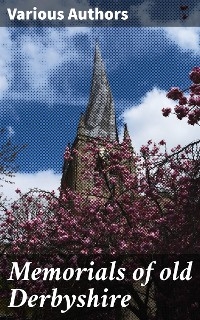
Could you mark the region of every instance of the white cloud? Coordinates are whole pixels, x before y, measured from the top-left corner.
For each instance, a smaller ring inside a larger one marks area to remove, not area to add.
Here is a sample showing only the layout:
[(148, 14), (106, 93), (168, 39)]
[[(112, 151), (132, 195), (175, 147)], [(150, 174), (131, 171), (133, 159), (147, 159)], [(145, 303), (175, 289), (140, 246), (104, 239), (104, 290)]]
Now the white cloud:
[(43, 190), (50, 191), (54, 190), (58, 196), (58, 189), (60, 185), (61, 175), (57, 174), (52, 170), (48, 170), (46, 171), (41, 171), (34, 173), (16, 173), (14, 178), (10, 180), (15, 183), (11, 183), (13, 184), (3, 182), (3, 188), (0, 189), (1, 193), (2, 191), (5, 198), (5, 195), (9, 201), (15, 200), (19, 198), (15, 191), (18, 187), (23, 193), (29, 191), (29, 189), (37, 188)]
[(89, 34), (91, 30), (89, 27), (73, 27), (75, 28), (71, 27), (73, 28), (67, 28), (67, 31), (68, 35), (73, 37), (74, 35), (79, 34)]
[[(0, 97), (15, 99), (33, 100), (33, 99), (50, 103), (54, 95), (56, 101), (65, 102), (74, 100), (73, 88), (70, 77), (71, 69), (63, 75), (66, 84), (64, 92), (58, 92), (54, 90), (53, 75), (57, 73), (60, 67), (65, 64), (72, 63), (83, 66), (89, 66), (92, 60), (88, 59), (88, 54), (81, 49), (73, 39), (78, 35), (87, 35), (89, 46), (88, 50), (89, 52), (93, 45), (91, 37), (91, 28), (43, 28), (39, 33), (35, 28), (31, 28), (29, 31), (25, 30), (18, 32), (16, 30), (6, 29), (0, 42), (0, 50), (4, 52), (3, 58), (0, 58)], [(8, 81), (11, 77), (14, 81), (12, 90), (8, 90)], [(12, 32), (19, 34), (10, 42)], [(12, 68), (8, 69), (10, 62), (12, 62)], [(20, 64), (16, 73), (15, 67)], [(4, 51), (5, 42), (7, 46)], [(7, 74), (10, 77), (7, 81)], [(17, 81), (14, 79), (18, 75)]]
[(7, 127), (8, 131), (8, 136), (10, 137), (14, 135), (15, 133), (15, 132), (12, 126), (9, 126)]
[(186, 27), (169, 27), (163, 29), (166, 35), (166, 37), (176, 44), (181, 50), (185, 51), (189, 51), (194, 54), (200, 54), (200, 28), (190, 27), (192, 28)]
[(0, 92), (2, 92), (8, 88), (8, 82), (5, 75), (0, 75)]
[(199, 126), (194, 126), (188, 125), (186, 119), (178, 120), (174, 114), (166, 118), (162, 116), (161, 108), (166, 107), (174, 107), (174, 102), (166, 97), (166, 92), (157, 88), (154, 88), (144, 96), (138, 104), (125, 111), (123, 115), (124, 121), (128, 126), (134, 148), (138, 151), (142, 144), (146, 144), (148, 140), (152, 139), (153, 141), (158, 142), (163, 139), (167, 142), (168, 147), (171, 148), (179, 144), (183, 146), (190, 142), (199, 138)]

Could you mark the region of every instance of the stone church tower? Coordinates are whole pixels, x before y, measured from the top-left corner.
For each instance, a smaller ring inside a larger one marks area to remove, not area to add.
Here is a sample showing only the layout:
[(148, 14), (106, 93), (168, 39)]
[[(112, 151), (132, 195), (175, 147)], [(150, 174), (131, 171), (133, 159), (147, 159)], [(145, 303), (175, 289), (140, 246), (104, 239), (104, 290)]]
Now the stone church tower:
[[(75, 149), (79, 151), (83, 150), (87, 143), (92, 139), (105, 138), (111, 141), (118, 141), (118, 134), (116, 122), (116, 117), (113, 99), (106, 73), (99, 46), (97, 43), (95, 49), (93, 71), (91, 90), (89, 100), (85, 114), (81, 115), (77, 130), (77, 134), (71, 149)], [(63, 191), (67, 187), (79, 192), (84, 191), (87, 182), (81, 177), (81, 160), (76, 156), (70, 161), (64, 161), (63, 169), (63, 173), (61, 181), (61, 188)], [(126, 124), (124, 130), (124, 139), (129, 135)]]

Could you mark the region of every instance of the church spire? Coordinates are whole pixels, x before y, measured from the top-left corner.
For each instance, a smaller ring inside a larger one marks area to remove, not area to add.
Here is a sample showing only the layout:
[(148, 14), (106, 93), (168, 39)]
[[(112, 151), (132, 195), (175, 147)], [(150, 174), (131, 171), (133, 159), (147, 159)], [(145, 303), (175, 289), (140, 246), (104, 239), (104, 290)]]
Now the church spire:
[(85, 131), (86, 135), (91, 137), (98, 138), (96, 137), (108, 138), (111, 140), (117, 140), (117, 132), (116, 125), (115, 112), (113, 100), (105, 69), (100, 50), (98, 43), (96, 43), (94, 60), (93, 75), (92, 81), (91, 90), (89, 101), (85, 115)]

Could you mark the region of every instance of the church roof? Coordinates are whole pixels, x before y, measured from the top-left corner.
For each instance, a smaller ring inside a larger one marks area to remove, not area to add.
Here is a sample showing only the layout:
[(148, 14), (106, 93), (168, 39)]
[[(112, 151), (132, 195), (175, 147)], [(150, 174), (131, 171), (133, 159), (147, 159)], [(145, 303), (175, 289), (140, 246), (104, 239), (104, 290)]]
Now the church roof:
[(116, 140), (117, 138), (116, 118), (114, 104), (110, 87), (108, 81), (104, 64), (98, 43), (97, 42), (95, 49), (93, 72), (92, 82), (90, 96), (88, 105), (84, 116), (85, 132), (86, 136), (95, 137), (108, 138), (111, 140)]

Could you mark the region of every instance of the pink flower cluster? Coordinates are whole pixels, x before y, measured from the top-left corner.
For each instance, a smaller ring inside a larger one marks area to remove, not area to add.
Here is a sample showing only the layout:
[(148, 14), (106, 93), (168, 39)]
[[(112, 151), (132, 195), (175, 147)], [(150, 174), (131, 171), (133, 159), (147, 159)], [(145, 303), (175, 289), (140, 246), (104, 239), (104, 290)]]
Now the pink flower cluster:
[[(180, 146), (173, 150), (176, 156), (168, 155), (165, 141), (161, 140), (158, 145), (150, 140), (146, 146), (142, 146), (140, 154), (135, 155), (130, 145), (130, 141), (126, 140), (121, 143), (111, 143), (103, 140), (90, 142), (82, 154), (76, 153), (83, 165), (83, 178), (88, 184), (88, 188), (81, 194), (68, 189), (62, 190), (59, 198), (55, 197), (55, 192), (32, 191), (24, 195), (18, 190), (19, 198), (6, 213), (1, 235), (10, 245), (10, 250), (14, 252), (26, 253), (49, 252), (56, 254), (58, 250), (68, 254), (110, 253), (134, 253), (161, 252), (165, 251), (174, 252), (188, 250), (189, 246), (185, 239), (191, 234), (192, 249), (200, 245), (195, 237), (195, 233), (190, 234), (191, 230), (200, 227), (198, 215), (198, 200), (187, 201), (192, 197), (197, 197), (200, 192), (195, 175), (197, 163), (192, 153), (193, 149), (188, 148), (181, 151)], [(98, 146), (100, 142), (101, 149), (106, 151), (107, 156), (102, 158)], [(188, 215), (194, 218), (188, 221)], [(170, 234), (163, 232), (170, 229)], [(69, 152), (66, 156), (71, 157)], [(176, 233), (179, 227), (179, 234)]]
[[(91, 255), (95, 255), (96, 259), (100, 259), (98, 255), (102, 255), (104, 260), (109, 254), (112, 258), (118, 256), (121, 264), (121, 256), (129, 254), (182, 253), (198, 253), (200, 248), (200, 215), (199, 211), (200, 203), (199, 162), (199, 142), (188, 146), (182, 149), (179, 145), (168, 154), (166, 144), (163, 139), (157, 144), (149, 140), (146, 146), (142, 146), (139, 154), (135, 154), (128, 138), (121, 143), (112, 143), (104, 140), (98, 141), (90, 141), (81, 154), (77, 150), (73, 152), (83, 165), (82, 171), (83, 179), (89, 186), (80, 193), (68, 189), (62, 190), (57, 198), (54, 191), (50, 192), (38, 190), (33, 190), (24, 195), (19, 189), (15, 190), (19, 196), (10, 209), (5, 211), (4, 221), (1, 225), (1, 246), (5, 245), (7, 257), (0, 266), (0, 270), (4, 273), (11, 268), (4, 265), (11, 262), (14, 257), (22, 257), (20, 261), (22, 265), (27, 261), (34, 261), (30, 268), (58, 266), (66, 269), (66, 263), (76, 267), (78, 258), (87, 260)], [(49, 286), (56, 286), (59, 284), (52, 281), (23, 281), (16, 284), (20, 287), (24, 287), (28, 294), (49, 292)], [(68, 150), (65, 156), (68, 160), (71, 154)], [(79, 280), (71, 285), (80, 285)], [(70, 283), (66, 285), (71, 291)]]
[[(200, 118), (200, 67), (194, 67), (190, 73), (189, 76), (193, 83), (190, 87), (189, 90), (189, 98), (186, 97), (181, 89), (177, 87), (172, 87), (168, 93), (167, 92), (167, 97), (170, 99), (174, 100), (178, 100), (178, 104), (174, 107), (174, 112), (178, 119), (181, 120), (186, 117), (188, 120), (188, 124), (192, 125), (199, 124)], [(162, 111), (164, 117), (168, 117), (172, 111), (171, 108), (163, 108)]]
[(194, 84), (200, 84), (200, 67), (194, 67), (190, 73), (189, 75), (191, 80)]

